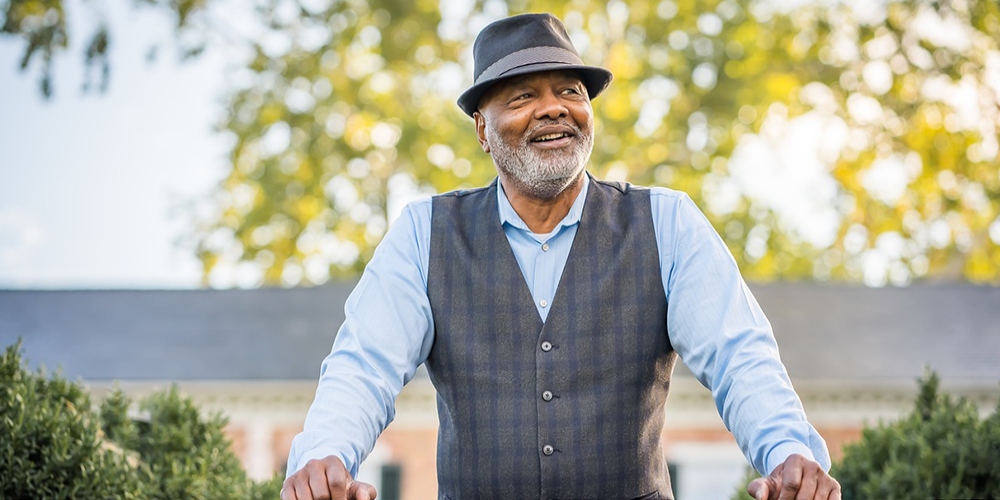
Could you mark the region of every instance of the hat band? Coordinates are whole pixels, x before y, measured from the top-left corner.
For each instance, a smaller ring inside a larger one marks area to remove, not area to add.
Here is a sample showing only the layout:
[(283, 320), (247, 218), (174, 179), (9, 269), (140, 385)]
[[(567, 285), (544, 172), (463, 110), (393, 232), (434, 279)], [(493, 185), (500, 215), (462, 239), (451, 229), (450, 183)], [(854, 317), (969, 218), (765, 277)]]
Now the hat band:
[(583, 65), (582, 61), (577, 54), (564, 48), (552, 46), (543, 46), (541, 47), (532, 47), (521, 50), (508, 55), (495, 62), (483, 71), (476, 79), (476, 83), (497, 78), (509, 71), (524, 66), (543, 63), (560, 63), (576, 65)]

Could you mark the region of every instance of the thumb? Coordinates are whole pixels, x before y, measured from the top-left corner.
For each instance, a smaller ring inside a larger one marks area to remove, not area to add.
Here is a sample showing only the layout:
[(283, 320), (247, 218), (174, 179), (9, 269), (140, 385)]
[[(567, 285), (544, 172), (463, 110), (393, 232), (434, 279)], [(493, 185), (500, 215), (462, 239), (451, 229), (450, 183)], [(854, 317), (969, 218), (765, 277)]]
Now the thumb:
[(359, 500), (375, 500), (377, 496), (377, 490), (370, 484), (357, 481), (352, 481), (351, 485), (348, 492), (348, 499)]
[(747, 493), (752, 496), (756, 500), (768, 500), (770, 493), (769, 482), (768, 484), (767, 478), (758, 478), (750, 482), (747, 487)]

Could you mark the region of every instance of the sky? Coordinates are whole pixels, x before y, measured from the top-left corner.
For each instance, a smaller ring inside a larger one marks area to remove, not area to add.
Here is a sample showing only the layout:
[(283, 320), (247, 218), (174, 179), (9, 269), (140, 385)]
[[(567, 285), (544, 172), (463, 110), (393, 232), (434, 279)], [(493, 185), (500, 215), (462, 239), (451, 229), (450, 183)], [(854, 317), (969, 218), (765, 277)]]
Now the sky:
[[(177, 207), (205, 197), (226, 172), (227, 139), (212, 129), (221, 117), (226, 61), (221, 51), (210, 51), (191, 61), (179, 62), (166, 18), (130, 8), (128, 2), (106, 2), (113, 39), (111, 51), (112, 71), (108, 92), (80, 92), (83, 81), (82, 30), (79, 0), (70, 2), (70, 37), (78, 43), (55, 61), (54, 97), (46, 101), (39, 91), (37, 65), (22, 73), (17, 68), (24, 49), (19, 40), (0, 37), (0, 289), (182, 288), (199, 287), (200, 265), (189, 247), (178, 246), (175, 240), (189, 233), (186, 215)], [(162, 47), (159, 58), (150, 64), (145, 57), (150, 47), (158, 42)]]

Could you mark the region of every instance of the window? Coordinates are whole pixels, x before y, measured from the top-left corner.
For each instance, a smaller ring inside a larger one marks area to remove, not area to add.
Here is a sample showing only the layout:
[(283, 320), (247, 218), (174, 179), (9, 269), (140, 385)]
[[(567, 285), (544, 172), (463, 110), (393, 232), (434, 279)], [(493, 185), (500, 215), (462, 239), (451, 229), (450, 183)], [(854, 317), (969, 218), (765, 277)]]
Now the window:
[(401, 496), (401, 477), (402, 469), (399, 464), (386, 464), (381, 466), (381, 487), (378, 491), (379, 500), (400, 500)]

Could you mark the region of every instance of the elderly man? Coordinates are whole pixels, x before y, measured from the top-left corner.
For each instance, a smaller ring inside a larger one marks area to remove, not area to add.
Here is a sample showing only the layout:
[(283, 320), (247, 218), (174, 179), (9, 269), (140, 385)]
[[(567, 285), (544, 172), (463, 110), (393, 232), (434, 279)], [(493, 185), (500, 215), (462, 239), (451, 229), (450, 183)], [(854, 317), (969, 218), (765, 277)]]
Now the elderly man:
[(352, 478), (394, 414), (394, 398), (423, 362), (438, 393), (439, 433), (437, 456), (439, 499), (672, 499), (672, 491), (660, 439), (670, 378), (678, 355), (713, 395), (721, 415), (755, 469), (768, 475), (751, 483), (749, 493), (760, 499), (840, 499), (839, 485), (826, 473), (830, 460), (824, 441), (810, 425), (780, 361), (771, 329), (720, 238), (687, 196), (676, 191), (596, 181), (585, 170), (595, 139), (591, 102), (613, 78), (608, 70), (583, 64), (559, 20), (548, 14), (526, 14), (497, 21), (484, 29), (474, 44), (476, 83), (459, 98), (459, 107), (474, 119), (479, 142), (495, 163), (499, 179), (486, 188), (444, 194), (410, 204), (386, 235), (346, 305), (346, 319), (323, 366), (317, 393), (301, 434), (293, 442), (282, 499), (374, 499), (375, 489)]

